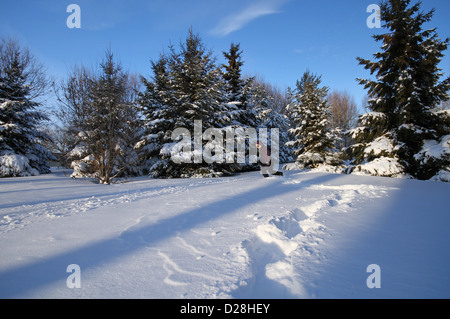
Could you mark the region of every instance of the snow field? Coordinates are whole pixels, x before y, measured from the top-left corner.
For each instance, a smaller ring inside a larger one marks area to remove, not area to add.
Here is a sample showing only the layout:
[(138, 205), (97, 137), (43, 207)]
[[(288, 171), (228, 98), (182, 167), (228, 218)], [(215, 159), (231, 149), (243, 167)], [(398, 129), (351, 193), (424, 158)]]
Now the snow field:
[[(450, 297), (448, 270), (450, 266), (448, 224), (449, 184), (443, 183), (347, 175), (290, 171), (283, 177), (262, 178), (259, 172), (241, 174), (231, 178), (157, 180), (141, 178), (120, 184), (97, 185), (85, 180), (73, 180), (56, 171), (48, 176), (0, 179), (0, 297), (8, 298), (249, 298)], [(382, 289), (368, 289), (366, 266), (378, 263), (382, 272)], [(69, 289), (65, 283), (69, 275), (65, 270), (69, 264), (78, 264), (81, 270), (81, 288)]]
[[(256, 267), (253, 271), (253, 276), (249, 281), (252, 287), (248, 289), (244, 287), (236, 296), (250, 298), (256, 297), (265, 298), (268, 294), (278, 298), (308, 298), (312, 297), (303, 286), (302, 266), (309, 264), (319, 264), (327, 259), (317, 249), (329, 234), (326, 227), (321, 222), (323, 216), (319, 213), (343, 213), (351, 210), (351, 206), (357, 196), (372, 198), (377, 198), (386, 193), (385, 188), (361, 185), (345, 185), (333, 186), (314, 185), (305, 187), (305, 191), (328, 190), (318, 198), (309, 199), (304, 205), (294, 209), (281, 216), (270, 219), (268, 223), (257, 226), (255, 233), (255, 238), (243, 242), (239, 248), (247, 252), (249, 258)], [(306, 278), (311, 274), (304, 273)]]

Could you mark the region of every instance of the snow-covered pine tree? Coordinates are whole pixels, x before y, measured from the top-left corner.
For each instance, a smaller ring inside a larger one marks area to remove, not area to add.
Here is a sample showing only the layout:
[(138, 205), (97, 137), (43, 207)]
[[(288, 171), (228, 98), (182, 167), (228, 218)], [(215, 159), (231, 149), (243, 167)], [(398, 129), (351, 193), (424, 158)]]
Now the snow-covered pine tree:
[[(201, 129), (202, 133), (209, 128), (222, 128), (231, 123), (227, 113), (225, 85), (220, 67), (216, 63), (216, 59), (211, 51), (207, 49), (200, 36), (194, 33), (191, 27), (184, 43), (180, 43), (180, 51), (176, 52), (172, 46), (171, 51), (171, 56), (169, 63), (173, 76), (173, 89), (176, 100), (175, 109), (175, 128), (181, 127), (187, 129), (191, 133), (192, 151), (187, 154), (183, 151), (177, 150), (178, 154), (173, 154), (174, 148), (171, 148), (171, 157), (178, 156), (185, 159), (187, 155), (191, 160), (180, 163), (170, 162), (173, 171), (181, 177), (206, 176), (221, 176), (223, 171), (228, 172), (222, 165), (220, 159), (208, 158), (207, 153), (198, 154), (200, 150), (195, 149), (195, 136), (194, 121), (201, 121)], [(201, 144), (204, 151), (207, 143), (204, 139)], [(216, 146), (223, 152), (224, 148), (220, 143)]]
[[(244, 78), (242, 74), (242, 67), (244, 64), (242, 57), (243, 52), (240, 48), (240, 44), (236, 44), (232, 43), (228, 52), (222, 52), (227, 62), (222, 64), (223, 76), (226, 85), (227, 99), (227, 116), (229, 119), (229, 125), (224, 129), (227, 136), (227, 131), (235, 132), (240, 132), (244, 134), (250, 129), (257, 129), (260, 122), (258, 109), (255, 106), (252, 96), (254, 85), (254, 78), (250, 77)], [(250, 150), (250, 143), (256, 143), (256, 140), (251, 140), (251, 136), (245, 135), (245, 163), (238, 163), (237, 145), (242, 142), (241, 137), (233, 139), (235, 144), (234, 149), (235, 153), (234, 160), (237, 165), (232, 165), (232, 170), (237, 171), (245, 171), (258, 169), (257, 165), (251, 161), (248, 150)], [(231, 154), (227, 154), (230, 159)]]
[(348, 136), (353, 140), (353, 144), (345, 150), (350, 161), (350, 166), (345, 170), (350, 173), (354, 171), (377, 176), (394, 177), (401, 175), (403, 173), (403, 169), (396, 154), (397, 147), (393, 135), (388, 129), (388, 123), (386, 115), (382, 112), (370, 111), (360, 116), (355, 128), (348, 131)]
[(295, 158), (297, 167), (302, 168), (315, 168), (323, 164), (336, 165), (340, 163), (336, 155), (333, 151), (334, 143), (329, 127), (330, 109), (326, 99), (328, 87), (320, 87), (321, 81), (321, 77), (313, 74), (308, 70), (303, 75), (300, 81), (297, 81), (296, 87), (292, 94), (292, 100), (286, 107), (293, 127), (288, 130), (295, 139), (285, 143), (290, 147)]
[(445, 144), (443, 141), (449, 133), (442, 117), (432, 110), (442, 101), (448, 98), (447, 93), (450, 86), (450, 78), (440, 82), (442, 74), (438, 66), (450, 40), (441, 41), (437, 37), (436, 29), (423, 30), (423, 24), (431, 20), (434, 10), (424, 13), (420, 11), (420, 2), (410, 6), (411, 0), (389, 0), (381, 3), (381, 18), (388, 33), (373, 36), (376, 41), (382, 42), (382, 51), (374, 54), (376, 61), (372, 61), (358, 58), (360, 64), (377, 76), (377, 80), (359, 79), (360, 83), (370, 92), (369, 108), (371, 112), (362, 116), (359, 121), (361, 125), (350, 132), (357, 143), (349, 149), (354, 165), (350, 170), (363, 171), (378, 175), (393, 176), (404, 173), (419, 179), (429, 179), (443, 170), (450, 171), (450, 152), (448, 144), (436, 157), (422, 148), (432, 142)]
[(157, 61), (151, 61), (151, 67), (153, 74), (151, 81), (141, 76), (141, 80), (145, 87), (145, 91), (141, 93), (138, 100), (141, 111), (145, 118), (140, 141), (135, 146), (139, 153), (143, 173), (156, 177), (164, 175), (165, 168), (169, 165), (170, 158), (170, 154), (160, 154), (165, 144), (172, 143), (171, 136), (172, 131), (175, 127), (176, 114), (173, 106), (177, 105), (171, 85), (171, 71), (168, 67), (168, 58), (162, 53)]
[[(136, 141), (139, 121), (131, 90), (128, 74), (124, 72), (119, 64), (115, 62), (111, 51), (107, 50), (105, 58), (101, 64), (99, 74), (87, 77), (85, 88), (88, 92), (82, 92), (85, 97), (81, 105), (71, 105), (79, 108), (72, 110), (76, 113), (73, 117), (73, 130), (76, 135), (77, 145), (71, 153), (74, 160), (72, 165), (74, 169), (73, 177), (96, 177), (101, 184), (110, 184), (115, 178), (137, 174), (137, 156), (132, 148)], [(67, 94), (67, 98), (77, 97)]]
[(251, 86), (249, 91), (250, 95), (250, 112), (252, 112), (253, 126), (259, 128), (263, 127), (264, 123), (268, 120), (267, 116), (271, 113), (275, 106), (274, 97), (271, 93), (269, 88), (270, 84), (260, 77), (255, 76), (251, 78)]
[(243, 105), (246, 101), (245, 96), (242, 95), (243, 88), (245, 84), (241, 72), (241, 68), (245, 62), (242, 59), (242, 51), (240, 48), (240, 44), (231, 43), (229, 52), (222, 52), (228, 63), (221, 65), (224, 70), (223, 77), (228, 85), (229, 97), (229, 101), (241, 102)]
[(228, 113), (231, 118), (231, 125), (240, 125), (244, 127), (256, 127), (257, 123), (257, 118), (252, 104), (251, 103), (251, 92), (254, 78), (244, 78), (242, 75), (242, 67), (244, 64), (242, 57), (243, 52), (240, 48), (240, 44), (231, 43), (229, 52), (222, 52), (227, 62), (222, 65), (223, 70), (223, 77), (226, 82), (228, 108)]
[(35, 100), (45, 90), (46, 80), (42, 68), (26, 48), (22, 48), (16, 40), (8, 40), (2, 39), (0, 46), (0, 177), (37, 175), (50, 172), (48, 161), (55, 158), (42, 144), (51, 138), (38, 127), (49, 118), (38, 110), (41, 104)]
[[(154, 75), (152, 80), (143, 80), (147, 91), (141, 96), (140, 103), (146, 117), (148, 133), (142, 143), (137, 145), (151, 149), (151, 165), (148, 170), (150, 175), (158, 177), (218, 176), (229, 173), (230, 165), (222, 162), (214, 157), (215, 151), (211, 152), (211, 159), (208, 152), (200, 154), (194, 148), (194, 131), (195, 120), (202, 123), (202, 133), (209, 128), (223, 129), (232, 122), (228, 114), (226, 85), (221, 70), (216, 64), (216, 59), (212, 56), (212, 52), (207, 50), (200, 37), (190, 29), (185, 42), (180, 44), (179, 53), (174, 46), (169, 46), (169, 53), (152, 66)], [(190, 136), (182, 136), (172, 141), (172, 133), (178, 128), (186, 129)], [(205, 140), (202, 146), (210, 147), (213, 145), (224, 153), (224, 144)], [(185, 147), (180, 147), (180, 142), (185, 143)]]
[(193, 128), (194, 120), (202, 120), (204, 127), (222, 127), (228, 124), (228, 120), (226, 116), (227, 111), (225, 103), (226, 92), (221, 70), (216, 64), (216, 59), (211, 51), (207, 49), (199, 35), (194, 33), (191, 28), (185, 42), (180, 44), (180, 52), (177, 53), (173, 47), (171, 47), (171, 55), (168, 63), (172, 73), (172, 87), (177, 101), (176, 110), (177, 119), (175, 125), (187, 128)]

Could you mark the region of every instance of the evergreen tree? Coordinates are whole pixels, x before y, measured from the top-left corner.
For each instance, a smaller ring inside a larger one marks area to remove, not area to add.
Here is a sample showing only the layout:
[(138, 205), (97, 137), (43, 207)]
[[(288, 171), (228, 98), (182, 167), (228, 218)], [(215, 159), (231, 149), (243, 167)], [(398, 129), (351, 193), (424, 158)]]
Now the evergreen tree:
[(314, 168), (322, 164), (338, 164), (336, 157), (333, 153), (334, 142), (330, 133), (329, 127), (330, 109), (326, 99), (328, 87), (320, 87), (322, 77), (312, 74), (308, 71), (303, 74), (301, 81), (297, 81), (296, 88), (292, 95), (292, 102), (288, 104), (287, 109), (293, 127), (289, 131), (295, 139), (286, 143), (291, 148), (297, 164), (299, 168)]
[[(377, 61), (373, 61), (357, 58), (360, 64), (377, 76), (377, 80), (359, 79), (360, 83), (370, 92), (369, 108), (372, 112), (360, 119), (361, 126), (351, 132), (358, 143), (349, 150), (355, 165), (363, 164), (375, 159), (386, 158), (397, 168), (393, 171), (397, 174), (399, 170), (419, 179), (429, 179), (441, 170), (449, 167), (449, 155), (438, 158), (425, 157), (420, 154), (426, 140), (438, 141), (448, 133), (442, 120), (433, 109), (447, 98), (447, 92), (450, 86), (450, 79), (439, 82), (442, 75), (438, 66), (448, 45), (449, 39), (442, 41), (437, 38), (436, 29), (423, 30), (423, 24), (429, 22), (434, 14), (434, 10), (424, 13), (420, 11), (420, 2), (410, 7), (410, 0), (389, 0), (381, 3), (381, 19), (384, 23), (383, 27), (387, 29), (387, 33), (373, 36), (375, 40), (382, 43), (382, 51), (373, 55)], [(388, 172), (387, 175), (395, 175)]]
[(44, 141), (49, 140), (49, 136), (38, 128), (42, 122), (48, 120), (47, 116), (38, 110), (41, 104), (35, 100), (42, 92), (46, 85), (46, 80), (41, 67), (31, 55), (28, 50), (23, 48), (14, 40), (2, 40), (0, 47), (0, 177), (36, 175), (50, 172), (48, 161), (55, 158), (43, 145)]
[[(148, 169), (149, 174), (155, 177), (188, 177), (201, 175), (216, 176), (229, 173), (231, 165), (221, 163), (219, 159), (213, 160), (214, 154), (210, 157), (208, 152), (202, 152), (204, 148), (211, 147), (214, 141), (200, 141), (202, 150), (193, 149), (200, 144), (194, 140), (194, 125), (201, 122), (202, 127), (197, 129), (202, 135), (207, 128), (214, 128), (223, 129), (232, 123), (232, 118), (228, 112), (226, 85), (221, 70), (216, 64), (216, 60), (206, 48), (199, 36), (190, 29), (185, 43), (181, 43), (179, 52), (171, 45), (168, 56), (162, 56), (158, 62), (152, 63), (153, 79), (149, 80), (143, 79), (146, 90), (141, 96), (140, 103), (143, 112), (146, 118), (146, 134), (137, 147), (147, 151)], [(172, 135), (180, 128), (185, 129), (189, 134), (177, 136)], [(215, 144), (216, 150), (224, 153), (224, 145)]]
[(229, 52), (223, 52), (224, 57), (227, 59), (227, 64), (223, 64), (222, 66), (225, 70), (223, 77), (227, 81), (229, 88), (230, 96), (229, 101), (238, 101), (242, 102), (242, 91), (245, 84), (242, 78), (241, 69), (244, 63), (242, 60), (242, 51), (240, 48), (240, 44), (236, 44), (232, 43)]
[[(130, 175), (137, 174), (137, 156), (133, 150), (133, 146), (136, 142), (139, 120), (134, 102), (134, 98), (128, 74), (123, 71), (120, 65), (114, 61), (113, 55), (108, 49), (104, 60), (100, 65), (100, 73), (86, 78), (85, 88), (88, 92), (81, 92), (84, 96), (83, 104), (75, 106), (81, 108), (74, 110), (79, 113), (74, 116), (74, 125), (73, 130), (76, 135), (76, 147), (71, 153), (74, 161), (72, 165), (74, 169), (73, 177), (96, 177), (100, 183), (109, 184), (116, 178)], [(76, 96), (68, 94), (69, 101)]]
[(141, 111), (145, 118), (143, 133), (140, 141), (136, 144), (135, 148), (139, 150), (144, 174), (148, 174), (154, 176), (163, 176), (165, 168), (169, 165), (170, 155), (161, 154), (164, 145), (172, 143), (171, 134), (175, 126), (176, 113), (175, 109), (176, 101), (173, 90), (171, 86), (171, 71), (168, 67), (168, 59), (165, 55), (161, 54), (159, 60), (155, 61), (151, 61), (151, 68), (154, 75), (150, 81), (141, 76), (141, 80), (145, 87), (145, 91), (139, 95), (139, 103)]
[(262, 79), (258, 79), (254, 76), (251, 83), (250, 94), (250, 112), (252, 112), (252, 122), (253, 126), (258, 128), (265, 127), (264, 123), (268, 121), (268, 115), (270, 115), (275, 106), (274, 103), (274, 98), (269, 89), (268, 84)]
[[(248, 132), (248, 129), (255, 129), (255, 131), (259, 128), (262, 122), (261, 117), (261, 110), (259, 97), (254, 94), (259, 86), (254, 77), (243, 78), (242, 73), (242, 67), (244, 64), (242, 57), (243, 52), (240, 48), (240, 44), (231, 43), (229, 52), (222, 52), (227, 62), (222, 64), (223, 72), (223, 77), (226, 83), (227, 99), (227, 115), (230, 120), (227, 129), (236, 132)], [(249, 151), (245, 157), (245, 163), (241, 163), (233, 166), (233, 171), (243, 171), (254, 170), (260, 168), (250, 158)], [(256, 147), (256, 138), (254, 141), (251, 136), (246, 135), (245, 146), (246, 151), (250, 149), (252, 142)], [(241, 137), (235, 139), (235, 152), (237, 152), (237, 145), (242, 142)], [(237, 164), (237, 153), (234, 158)]]
[(198, 34), (194, 34), (191, 28), (185, 42), (180, 44), (180, 51), (178, 54), (172, 46), (171, 49), (171, 55), (168, 63), (172, 73), (172, 81), (171, 85), (177, 100), (175, 107), (177, 117), (176, 126), (180, 126), (192, 129), (194, 120), (202, 120), (204, 127), (218, 127), (227, 125), (229, 120), (226, 116), (225, 97), (225, 87), (220, 69), (216, 64), (216, 59), (213, 57), (212, 52), (207, 50), (202, 40)]
[(230, 124), (245, 127), (256, 127), (257, 123), (257, 117), (254, 111), (254, 106), (251, 102), (251, 97), (254, 78), (248, 78), (244, 79), (242, 75), (242, 67), (244, 64), (242, 57), (243, 52), (240, 48), (240, 44), (236, 44), (232, 43), (229, 52), (222, 52), (228, 63), (221, 65), (224, 70), (223, 77), (226, 82), (228, 108), (228, 114), (230, 118)]

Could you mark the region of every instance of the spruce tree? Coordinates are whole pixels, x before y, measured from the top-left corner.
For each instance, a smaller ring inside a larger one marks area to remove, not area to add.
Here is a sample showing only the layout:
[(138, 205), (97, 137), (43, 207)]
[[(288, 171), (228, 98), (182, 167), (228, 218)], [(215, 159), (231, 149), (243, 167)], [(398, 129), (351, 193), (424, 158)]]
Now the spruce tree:
[(32, 56), (27, 49), (23, 48), (14, 40), (2, 40), (0, 47), (0, 177), (37, 175), (50, 172), (48, 161), (55, 158), (42, 144), (51, 138), (39, 128), (43, 121), (49, 120), (47, 116), (38, 109), (42, 105), (35, 100), (42, 92), (46, 84), (46, 79), (41, 67)]
[(225, 69), (223, 76), (227, 82), (229, 87), (228, 88), (230, 94), (229, 101), (242, 101), (242, 91), (244, 86), (244, 82), (242, 78), (241, 72), (241, 68), (244, 63), (242, 60), (242, 51), (240, 48), (240, 44), (236, 44), (232, 43), (229, 52), (222, 52), (228, 63), (221, 65)]
[(172, 84), (176, 100), (177, 98), (176, 112), (178, 118), (176, 125), (192, 128), (194, 120), (202, 120), (204, 127), (218, 127), (227, 125), (225, 101), (225, 87), (220, 69), (216, 64), (216, 60), (212, 52), (207, 49), (199, 35), (194, 33), (191, 28), (185, 42), (180, 44), (180, 52), (176, 52), (173, 46), (171, 49), (171, 55), (168, 63), (172, 73)]
[(141, 80), (145, 87), (145, 91), (139, 95), (139, 103), (141, 111), (145, 118), (143, 132), (140, 140), (135, 147), (140, 152), (140, 160), (142, 164), (143, 173), (153, 176), (162, 176), (165, 169), (168, 165), (170, 157), (160, 152), (166, 143), (172, 143), (171, 137), (171, 133), (175, 126), (176, 113), (175, 108), (176, 102), (171, 84), (171, 72), (168, 66), (168, 57), (162, 53), (157, 61), (151, 61), (151, 68), (154, 76), (149, 80), (141, 76)]
[(328, 88), (320, 86), (322, 77), (312, 74), (308, 71), (303, 74), (301, 81), (297, 81), (296, 88), (292, 94), (292, 100), (286, 108), (291, 119), (292, 127), (289, 131), (295, 139), (286, 143), (291, 149), (296, 161), (297, 166), (301, 168), (315, 168), (322, 164), (337, 164), (333, 151), (334, 142), (329, 128), (330, 108), (326, 99)]
[[(250, 77), (244, 78), (242, 74), (242, 67), (244, 64), (242, 57), (243, 52), (240, 48), (240, 44), (236, 44), (232, 43), (228, 52), (222, 52), (227, 62), (222, 64), (223, 76), (226, 85), (227, 111), (227, 115), (229, 118), (229, 126), (225, 129), (235, 132), (240, 132), (244, 133), (254, 129), (257, 130), (261, 124), (259, 103), (255, 99), (254, 92), (257, 84), (254, 81), (254, 77)], [(245, 171), (258, 169), (258, 167), (250, 158), (250, 151), (245, 154), (245, 163), (234, 165), (232, 170), (237, 171)], [(248, 133), (245, 136), (245, 149), (250, 150), (251, 143), (257, 144)], [(234, 158), (236, 163), (238, 162), (237, 145), (242, 142), (242, 135), (234, 139), (235, 144), (234, 148), (235, 154)]]
[(390, 162), (395, 168), (392, 172), (385, 172), (387, 176), (405, 173), (420, 179), (429, 179), (441, 170), (449, 167), (449, 155), (436, 158), (422, 156), (422, 148), (427, 140), (439, 140), (449, 133), (442, 119), (433, 109), (447, 98), (447, 92), (450, 86), (450, 78), (440, 82), (442, 74), (438, 66), (448, 45), (449, 39), (442, 41), (437, 37), (436, 29), (423, 30), (423, 25), (431, 20), (435, 10), (425, 13), (420, 11), (420, 2), (410, 6), (411, 0), (389, 0), (381, 3), (381, 18), (388, 33), (372, 36), (375, 40), (382, 43), (381, 52), (374, 54), (376, 61), (372, 61), (358, 58), (359, 63), (376, 75), (377, 80), (359, 79), (360, 83), (370, 92), (369, 108), (371, 111), (360, 119), (361, 126), (351, 132), (357, 143), (348, 150), (353, 159), (357, 170), (361, 169), (361, 164), (380, 159)]
[[(196, 149), (200, 143), (194, 139), (201, 139), (195, 135), (195, 121), (201, 121), (201, 133), (210, 128), (222, 129), (231, 123), (226, 102), (226, 89), (222, 73), (218, 65), (212, 51), (208, 50), (200, 36), (194, 33), (191, 27), (184, 43), (180, 43), (180, 51), (176, 52), (172, 47), (169, 63), (173, 77), (172, 88), (176, 99), (175, 108), (175, 128), (180, 127), (190, 130), (192, 151), (188, 153), (171, 148), (171, 158), (175, 157), (173, 151), (177, 152), (176, 156), (185, 159), (190, 156), (190, 160), (179, 163), (171, 162), (171, 170), (181, 177), (204, 176), (218, 176), (229, 173), (226, 164), (220, 163), (220, 159), (209, 158), (208, 154), (204, 152), (207, 142), (203, 138), (202, 145), (202, 150)], [(224, 150), (224, 145), (218, 145), (223, 154)]]
[(253, 78), (248, 78), (244, 79), (242, 75), (242, 67), (244, 64), (242, 57), (243, 52), (240, 48), (240, 44), (231, 43), (229, 52), (222, 52), (227, 62), (222, 64), (223, 72), (223, 77), (226, 83), (227, 98), (228, 106), (228, 114), (230, 118), (230, 124), (245, 127), (257, 127), (257, 117), (254, 111), (254, 106), (251, 102), (251, 98), (253, 82)]
[[(199, 143), (194, 141), (195, 123), (201, 123), (200, 131), (202, 135), (207, 128), (225, 129), (233, 121), (228, 112), (226, 85), (223, 75), (212, 54), (203, 43), (202, 39), (190, 29), (185, 42), (181, 43), (178, 51), (174, 46), (170, 46), (168, 55), (162, 56), (158, 62), (152, 63), (153, 79), (143, 81), (146, 88), (140, 99), (140, 104), (146, 117), (146, 135), (137, 146), (148, 150), (147, 155), (148, 165), (148, 172), (151, 176), (158, 177), (218, 176), (229, 173), (230, 165), (214, 160), (214, 155), (210, 158), (207, 153), (201, 151), (205, 148), (212, 145), (214, 141), (201, 141), (202, 150), (194, 149)], [(181, 128), (190, 134), (176, 136), (172, 135)], [(224, 152), (224, 144), (216, 146)]]

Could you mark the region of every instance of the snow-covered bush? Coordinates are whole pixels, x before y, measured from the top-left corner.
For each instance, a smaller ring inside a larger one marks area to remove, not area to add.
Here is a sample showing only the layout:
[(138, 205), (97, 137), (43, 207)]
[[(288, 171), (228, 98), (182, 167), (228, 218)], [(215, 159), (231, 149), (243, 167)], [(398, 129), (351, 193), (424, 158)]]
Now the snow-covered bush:
[(7, 176), (15, 177), (16, 176), (22, 176), (39, 175), (39, 171), (30, 166), (29, 160), (27, 156), (19, 155), (14, 153), (2, 152), (4, 154), (0, 154), (0, 176), (4, 177)]

